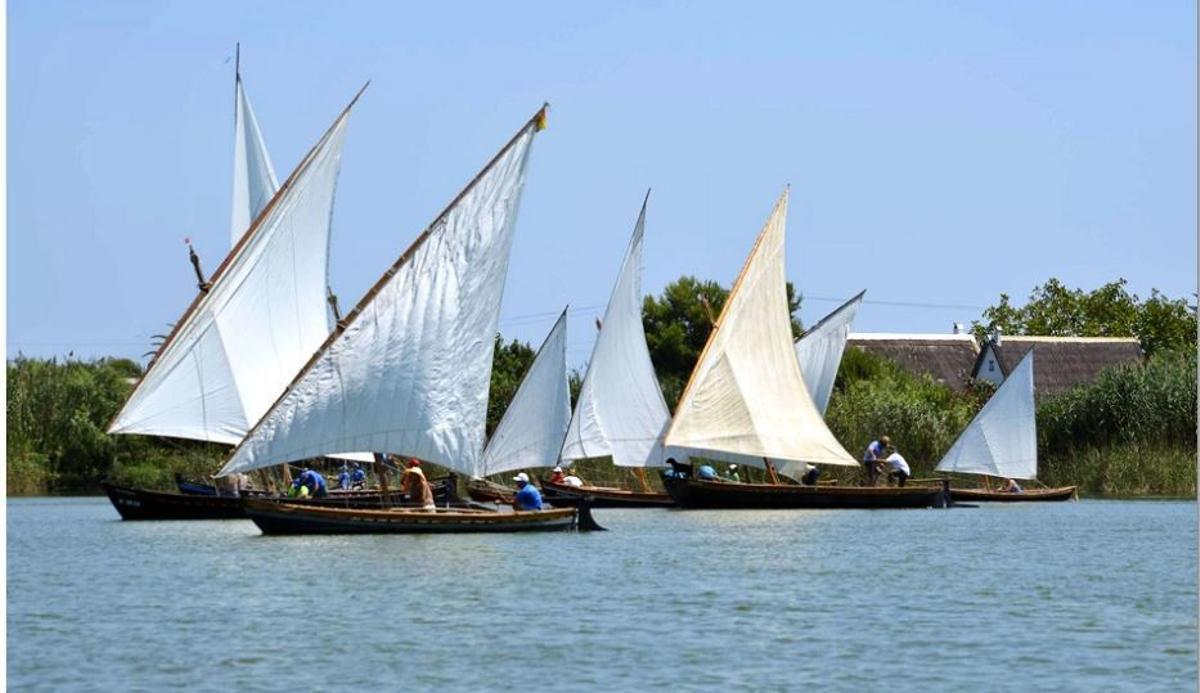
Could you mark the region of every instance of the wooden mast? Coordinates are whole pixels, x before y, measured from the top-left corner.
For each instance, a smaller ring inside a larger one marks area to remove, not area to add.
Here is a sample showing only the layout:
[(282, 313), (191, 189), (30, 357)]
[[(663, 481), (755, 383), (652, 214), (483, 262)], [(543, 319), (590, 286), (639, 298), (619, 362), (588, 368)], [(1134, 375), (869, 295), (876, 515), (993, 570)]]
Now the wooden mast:
[[(402, 267), (407, 264), (413, 255), (428, 239), (438, 225), (462, 199), (517, 141), (528, 130), (533, 127), (535, 132), (544, 129), (550, 104), (544, 103), (540, 109), (529, 119), (433, 220), (363, 296), (351, 311), (339, 322), (331, 333), (262, 416), (227, 456), (226, 463), (236, 454), (298, 382), (305, 376), (332, 345), (361, 315), (363, 311)], [(278, 193), (263, 211), (264, 215), (279, 197)], [(293, 180), (290, 176), (285, 186)]]

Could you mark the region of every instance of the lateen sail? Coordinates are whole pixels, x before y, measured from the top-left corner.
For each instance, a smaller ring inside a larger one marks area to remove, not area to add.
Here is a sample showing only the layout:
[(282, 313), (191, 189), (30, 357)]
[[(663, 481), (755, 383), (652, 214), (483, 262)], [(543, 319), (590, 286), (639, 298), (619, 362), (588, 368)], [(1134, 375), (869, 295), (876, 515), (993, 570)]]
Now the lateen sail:
[(158, 435), (236, 444), (274, 400), (329, 331), (325, 298), (330, 222), (345, 130), (353, 100), (290, 176), (253, 227), (249, 228), (211, 278), (211, 288), (196, 298), (157, 353), (140, 382), (110, 426), (109, 433)]
[(664, 462), (662, 439), (670, 418), (648, 351), (642, 322), (641, 261), (646, 206), (644, 202), (604, 317), (565, 440), (561, 456), (564, 462), (591, 457), (611, 455), (615, 465), (631, 467), (663, 466)]
[(851, 327), (865, 292), (863, 291), (836, 309), (807, 331), (795, 342), (795, 350), (806, 385), (819, 412), (824, 416), (826, 411)]
[(270, 408), (226, 461), (222, 475), (345, 450), (364, 450), (408, 454), (469, 474), (476, 472), (482, 453), (494, 338), (525, 167), (534, 134), (544, 115), (539, 111), (396, 262), (372, 288), (300, 371), (285, 394)]
[(1026, 479), (1037, 478), (1037, 441), (1034, 390), (1033, 355), (1032, 349), (1005, 380), (952, 446), (937, 466), (937, 471), (987, 475), (1005, 478)]
[(480, 477), (523, 468), (551, 467), (555, 464), (571, 412), (566, 360), (566, 311), (564, 311), (539, 349), (535, 358), (487, 445), (483, 454), (481, 463), (474, 475)]
[(858, 462), (843, 448), (824, 423), (806, 387), (793, 346), (784, 267), (784, 244), (788, 194), (786, 190), (776, 205), (729, 296), (681, 398), (665, 442), (668, 447), (704, 456), (762, 465), (762, 458), (771, 458), (785, 465), (778, 470), (790, 476), (797, 476), (803, 463), (857, 466)]
[(231, 225), (231, 244), (235, 245), (247, 229), (274, 195), (279, 187), (262, 135), (246, 94), (239, 73), (235, 78), (235, 139), (232, 212)]

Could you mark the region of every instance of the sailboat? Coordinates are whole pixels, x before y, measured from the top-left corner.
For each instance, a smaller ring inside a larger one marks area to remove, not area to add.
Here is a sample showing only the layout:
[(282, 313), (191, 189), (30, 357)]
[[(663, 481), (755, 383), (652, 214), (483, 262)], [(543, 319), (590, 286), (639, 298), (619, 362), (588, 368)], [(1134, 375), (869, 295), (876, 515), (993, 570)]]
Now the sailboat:
[(513, 503), (513, 489), (486, 481), (488, 476), (525, 469), (554, 466), (570, 417), (570, 397), (566, 361), (566, 310), (564, 310), (539, 349), (505, 412), (488, 442), (480, 461), (468, 485), (468, 492), (476, 501)]
[[(1008, 479), (1035, 480), (1037, 475), (1037, 441), (1034, 390), (1034, 353), (1030, 350), (962, 433), (936, 467), (938, 472), (978, 475)], [(1026, 489), (1019, 492), (994, 491), (989, 488), (953, 488), (952, 494), (955, 501), (1019, 502), (1067, 500), (1076, 497), (1076, 486)]]
[(819, 413), (824, 417), (829, 402), (853, 321), (865, 294), (865, 289), (841, 305), (803, 333), (795, 343), (795, 351), (807, 389), (811, 395)]
[[(860, 463), (844, 449), (825, 424), (808, 389), (793, 345), (786, 291), (784, 251), (788, 190), (784, 190), (759, 236), (717, 320), (680, 399), (665, 440), (667, 451), (758, 466), (797, 479), (809, 463), (855, 467)], [(702, 480), (690, 474), (688, 466), (676, 463), (672, 472), (664, 475), (664, 486), (678, 504), (685, 508), (883, 508), (944, 506), (948, 501), (946, 489), (941, 486), (863, 488), (776, 483), (758, 484)]]
[(616, 466), (632, 469), (641, 481), (641, 490), (587, 485), (575, 487), (542, 479), (542, 487), (551, 502), (567, 504), (586, 498), (596, 507), (647, 507), (670, 506), (675, 504), (666, 493), (652, 491), (645, 481), (644, 469), (664, 467), (665, 461), (662, 440), (670, 418), (648, 350), (642, 320), (641, 269), (646, 212), (649, 196), (647, 191), (608, 303), (562, 447), (560, 461), (565, 466), (581, 459), (610, 456)]
[[(108, 427), (108, 433), (166, 436), (232, 445), (238, 442), (331, 329), (326, 300), (329, 237), (332, 209), (348, 117), (363, 91), (359, 91), (282, 185), (278, 187), (238, 72), (236, 79), (234, 205), (232, 225), (253, 216), (222, 263), (201, 289), (154, 355), (144, 373)], [(244, 516), (238, 497), (157, 492), (105, 483), (109, 498), (124, 519), (218, 519)]]
[[(229, 456), (219, 477), (344, 450), (366, 449), (413, 456), (469, 476), (482, 469), (488, 389), (502, 293), (526, 167), (535, 133), (545, 127), (546, 106), (536, 112), (386, 271), (325, 340)], [(245, 511), (264, 533), (395, 533), (548, 531), (590, 528), (587, 508), (505, 512), (469, 509), (440, 509), (436, 511), (332, 509), (246, 498)]]

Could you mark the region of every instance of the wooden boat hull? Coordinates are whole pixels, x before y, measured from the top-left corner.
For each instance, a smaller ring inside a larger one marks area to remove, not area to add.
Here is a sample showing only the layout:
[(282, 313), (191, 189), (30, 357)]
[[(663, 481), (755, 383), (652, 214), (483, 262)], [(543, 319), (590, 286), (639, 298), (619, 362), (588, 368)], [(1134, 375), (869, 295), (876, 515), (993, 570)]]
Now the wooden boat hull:
[(121, 486), (103, 482), (102, 487), (123, 520), (185, 520), (242, 519), (246, 517), (242, 507), (242, 499), (238, 497), (164, 492)]
[(247, 499), (244, 503), (246, 513), (266, 535), (323, 534), (389, 534), (498, 533), (565, 531), (584, 529), (577, 509), (562, 509), (512, 513), (463, 509), (428, 511), (401, 509), (362, 510), (307, 506), (293, 503)]
[(564, 484), (558, 484), (542, 479), (541, 484), (544, 500), (556, 507), (567, 507), (576, 505), (581, 498), (587, 498), (591, 507), (607, 508), (675, 507), (675, 502), (668, 493), (638, 492), (624, 489), (592, 486), (575, 487)]
[[(208, 520), (243, 519), (247, 517), (242, 505), (243, 497), (268, 498), (262, 494), (240, 497), (187, 493), (163, 492), (116, 485), (104, 481), (102, 487), (123, 520)], [(324, 507), (349, 508), (379, 508), (383, 506), (383, 494), (376, 490), (362, 491), (332, 491), (328, 497), (304, 499), (287, 499), (297, 504)], [(413, 506), (397, 490), (389, 494), (388, 507)], [(438, 499), (439, 504), (445, 504), (445, 497)]]
[(903, 508), (941, 508), (950, 505), (948, 484), (937, 486), (873, 487), (816, 486), (727, 483), (670, 477), (664, 477), (664, 485), (671, 496), (680, 507), (687, 509), (880, 509)]
[(1077, 486), (1043, 489), (1028, 489), (1019, 493), (1002, 492), (979, 489), (955, 488), (951, 490), (953, 501), (970, 502), (1000, 502), (1005, 503), (1028, 502), (1061, 502), (1077, 498)]

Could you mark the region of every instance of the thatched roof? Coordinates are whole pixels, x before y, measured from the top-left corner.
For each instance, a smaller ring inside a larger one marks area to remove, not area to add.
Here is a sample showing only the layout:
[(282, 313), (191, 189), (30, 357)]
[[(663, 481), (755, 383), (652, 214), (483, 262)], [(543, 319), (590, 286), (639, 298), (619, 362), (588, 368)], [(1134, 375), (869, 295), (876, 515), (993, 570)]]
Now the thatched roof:
[(965, 390), (970, 380), (979, 352), (978, 344), (971, 334), (923, 334), (851, 333), (848, 340), (848, 346), (857, 347), (870, 354), (889, 359), (915, 375), (928, 374), (936, 381), (944, 384), (957, 391)]
[(984, 345), (972, 373), (978, 377), (989, 352), (994, 352), (996, 362), (1005, 378), (1031, 349), (1035, 351), (1034, 371), (1036, 392), (1039, 396), (1056, 393), (1093, 382), (1103, 368), (1129, 363), (1139, 363), (1144, 356), (1137, 338), (1079, 337), (1011, 336), (1003, 335), (998, 346), (989, 340)]

